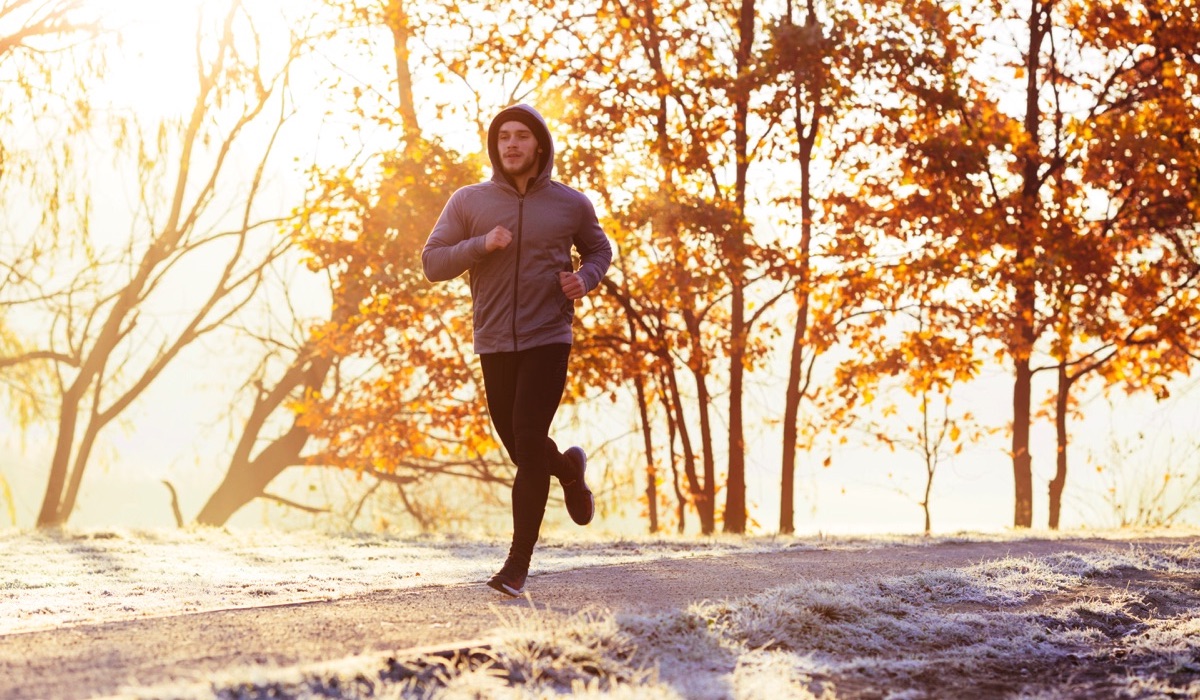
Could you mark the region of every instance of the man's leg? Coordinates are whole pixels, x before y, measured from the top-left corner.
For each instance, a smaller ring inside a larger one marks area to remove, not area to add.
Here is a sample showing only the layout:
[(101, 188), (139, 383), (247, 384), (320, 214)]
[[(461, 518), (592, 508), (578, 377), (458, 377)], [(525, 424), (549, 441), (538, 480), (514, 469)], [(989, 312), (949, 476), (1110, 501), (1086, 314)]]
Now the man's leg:
[(558, 471), (562, 456), (547, 434), (559, 405), (565, 385), (570, 346), (565, 343), (534, 348), (520, 353), (513, 410), (514, 459), (518, 468), (513, 490), (514, 539), (513, 552), (528, 561), (538, 538), (548, 496), (551, 473)]
[(535, 348), (519, 352), (480, 355), (489, 412), (494, 425), (517, 470), (512, 490), (513, 542), (504, 566), (488, 583), (492, 587), (512, 595), (519, 595), (523, 588), (533, 550), (538, 538), (548, 495), (551, 464), (556, 471), (563, 458), (548, 436), (549, 427), (557, 410), (565, 383), (570, 346), (565, 344)]
[(518, 353), (511, 352), (480, 354), (487, 406), (491, 420), (510, 458), (515, 461), (515, 443), (513, 429), (513, 417), (517, 383)]

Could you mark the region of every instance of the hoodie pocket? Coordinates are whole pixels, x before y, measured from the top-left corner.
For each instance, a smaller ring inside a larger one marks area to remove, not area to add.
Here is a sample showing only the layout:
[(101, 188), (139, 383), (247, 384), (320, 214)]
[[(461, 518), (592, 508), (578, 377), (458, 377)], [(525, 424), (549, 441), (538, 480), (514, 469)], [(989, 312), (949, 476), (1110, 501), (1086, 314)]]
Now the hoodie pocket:
[(570, 299), (563, 294), (560, 286), (559, 293), (560, 301), (559, 306), (560, 314), (569, 322), (573, 319), (574, 315), (575, 301)]

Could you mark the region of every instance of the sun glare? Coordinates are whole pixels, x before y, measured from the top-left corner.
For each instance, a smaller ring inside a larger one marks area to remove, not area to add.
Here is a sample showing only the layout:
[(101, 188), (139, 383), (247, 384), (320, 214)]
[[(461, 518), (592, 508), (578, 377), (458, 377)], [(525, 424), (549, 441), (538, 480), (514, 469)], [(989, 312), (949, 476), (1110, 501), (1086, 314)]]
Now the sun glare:
[[(130, 108), (145, 116), (168, 116), (189, 109), (197, 89), (197, 38), (208, 38), (218, 27), (233, 0), (123, 0), (119, 2), (102, 2), (105, 23), (113, 30), (117, 39), (116, 49), (111, 56), (106, 87), (113, 106), (117, 108)], [(251, 16), (266, 18), (272, 9), (278, 9), (281, 4), (267, 0), (242, 0), (241, 4)], [(269, 28), (259, 27), (256, 20), (256, 29), (261, 32)]]

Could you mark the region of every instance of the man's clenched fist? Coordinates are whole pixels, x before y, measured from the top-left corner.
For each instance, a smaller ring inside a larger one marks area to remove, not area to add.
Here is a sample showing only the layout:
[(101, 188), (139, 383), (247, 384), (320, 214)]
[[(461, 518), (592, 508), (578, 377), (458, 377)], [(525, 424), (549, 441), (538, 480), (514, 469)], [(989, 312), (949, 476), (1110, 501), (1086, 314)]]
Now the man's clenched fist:
[(485, 235), (485, 246), (488, 253), (506, 248), (513, 240), (513, 234), (509, 230), (502, 226), (497, 226)]
[(561, 271), (558, 274), (560, 285), (565, 296), (570, 299), (576, 300), (581, 298), (588, 292), (581, 277), (578, 274)]

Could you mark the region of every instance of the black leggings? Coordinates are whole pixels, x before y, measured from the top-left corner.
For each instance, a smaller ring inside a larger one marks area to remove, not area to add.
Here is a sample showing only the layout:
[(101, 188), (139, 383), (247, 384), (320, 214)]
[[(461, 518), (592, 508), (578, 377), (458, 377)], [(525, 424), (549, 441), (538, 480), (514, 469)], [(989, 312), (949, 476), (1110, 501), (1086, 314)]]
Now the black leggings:
[(512, 490), (513, 542), (510, 556), (518, 558), (527, 566), (537, 540), (547, 501), (551, 475), (561, 478), (567, 463), (548, 432), (564, 391), (570, 344), (553, 344), (515, 352), (480, 354), (488, 409), (493, 423), (517, 470)]

